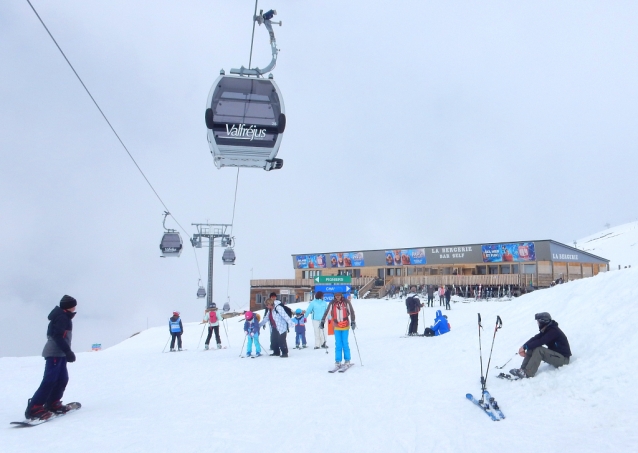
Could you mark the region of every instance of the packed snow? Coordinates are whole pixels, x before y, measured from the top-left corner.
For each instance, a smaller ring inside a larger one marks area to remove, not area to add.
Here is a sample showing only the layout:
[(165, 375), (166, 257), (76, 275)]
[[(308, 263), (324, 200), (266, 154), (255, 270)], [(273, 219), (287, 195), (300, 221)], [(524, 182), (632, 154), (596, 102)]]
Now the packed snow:
[[(290, 357), (240, 358), (244, 324), (235, 318), (226, 321), (228, 338), (222, 328), (222, 341), (229, 349), (203, 351), (202, 324), (185, 323), (184, 352), (161, 353), (169, 337), (167, 326), (151, 328), (105, 351), (77, 353), (77, 362), (69, 365), (70, 379), (64, 401), (81, 401), (83, 409), (31, 429), (10, 428), (8, 422), (21, 420), (27, 400), (37, 388), (44, 369), (42, 357), (0, 358), (0, 371), (9, 388), (0, 410), (7, 427), (2, 434), (3, 452), (194, 452), (198, 451), (243, 452), (263, 451), (272, 452), (369, 451), (574, 452), (633, 451), (638, 443), (636, 426), (638, 401), (635, 391), (638, 305), (638, 268), (606, 273), (509, 300), (482, 302), (455, 300), (447, 314), (453, 330), (440, 337), (399, 338), (406, 332), (408, 320), (403, 299), (353, 301), (357, 317), (356, 339), (350, 334), (350, 345), (355, 366), (346, 373), (327, 374), (334, 362), (333, 339), (329, 337), (330, 351), (314, 350), (313, 334), (308, 334), (309, 349), (294, 350), (294, 334), (289, 334)], [(547, 310), (567, 335), (574, 355), (570, 364), (558, 370), (544, 363), (535, 378), (513, 382), (497, 379), (497, 366), (512, 358), (505, 371), (520, 365), (522, 359), (514, 353), (537, 329), (533, 314)], [(466, 393), (480, 394), (480, 373), (477, 312), (483, 316), (483, 363), (486, 368), (497, 314), (503, 319), (503, 327), (496, 335), (487, 385), (508, 418), (495, 423), (464, 397)], [(423, 309), (419, 330), (432, 324), (437, 306)], [(265, 331), (260, 340), (265, 347), (270, 343)]]
[(578, 248), (610, 260), (610, 270), (617, 270), (619, 265), (623, 269), (629, 266), (638, 267), (638, 221), (636, 221), (612, 227), (584, 238), (577, 241), (577, 248)]

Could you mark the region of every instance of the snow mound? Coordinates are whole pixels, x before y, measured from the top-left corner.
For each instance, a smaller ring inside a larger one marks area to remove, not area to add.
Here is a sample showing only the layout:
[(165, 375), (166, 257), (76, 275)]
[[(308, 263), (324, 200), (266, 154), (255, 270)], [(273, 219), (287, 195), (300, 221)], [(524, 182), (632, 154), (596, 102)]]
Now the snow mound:
[(638, 221), (613, 227), (583, 238), (577, 241), (577, 248), (578, 248), (610, 260), (610, 270), (618, 269), (619, 264), (623, 268), (630, 265), (634, 267), (638, 266)]
[[(7, 422), (20, 419), (27, 399), (32, 395), (42, 376), (43, 360), (36, 357), (0, 359), (0, 370), (9, 388), (0, 411), (7, 427), (2, 436), (3, 452), (173, 452), (198, 452), (204, 450), (231, 452), (317, 452), (338, 450), (352, 452), (436, 451), (440, 452), (547, 451), (578, 452), (633, 451), (638, 443), (635, 427), (638, 400), (632, 386), (637, 370), (638, 329), (634, 327), (638, 317), (638, 268), (612, 272), (542, 290), (508, 301), (479, 302), (455, 300), (447, 314), (452, 327), (451, 333), (435, 338), (402, 338), (409, 323), (403, 300), (354, 300), (358, 328), (349, 339), (355, 366), (344, 374), (327, 374), (334, 361), (333, 338), (329, 336), (330, 351), (314, 350), (313, 334), (308, 334), (308, 349), (294, 350), (294, 335), (289, 333), (290, 358), (242, 358), (243, 324), (235, 318), (226, 321), (227, 333), (221, 328), (222, 341), (230, 349), (203, 351), (202, 324), (185, 323), (184, 346), (188, 351), (161, 354), (169, 335), (167, 326), (150, 329), (102, 352), (77, 354), (77, 362), (68, 366), (71, 378), (64, 400), (83, 402), (82, 410), (29, 430), (10, 429)], [(544, 363), (535, 378), (514, 382), (496, 379), (497, 366), (512, 358), (505, 371), (521, 365), (516, 350), (537, 331), (533, 314), (547, 310), (568, 336), (574, 356), (570, 364), (558, 370)], [(487, 386), (508, 418), (494, 423), (464, 396), (481, 391), (477, 315), (480, 311), (483, 321), (483, 365), (486, 369), (497, 314), (503, 319), (503, 328), (496, 333)], [(439, 307), (423, 309), (419, 330), (432, 323)], [(263, 346), (270, 344), (266, 332), (259, 338)]]

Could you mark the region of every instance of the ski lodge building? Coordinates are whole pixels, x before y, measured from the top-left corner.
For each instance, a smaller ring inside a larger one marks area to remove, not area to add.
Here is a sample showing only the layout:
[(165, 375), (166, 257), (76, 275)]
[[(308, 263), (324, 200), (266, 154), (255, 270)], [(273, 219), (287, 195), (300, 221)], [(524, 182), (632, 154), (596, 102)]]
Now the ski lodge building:
[(346, 275), (351, 277), (351, 286), (358, 289), (360, 297), (383, 297), (392, 285), (446, 285), (458, 287), (501, 287), (506, 286), (511, 293), (517, 296), (526, 291), (549, 287), (553, 281), (562, 278), (564, 282), (594, 276), (609, 269), (609, 260), (552, 240), (476, 244), (339, 252), (327, 252), (292, 255), (294, 279), (275, 279), (251, 280), (250, 306), (254, 311), (264, 308), (263, 303), (271, 292), (276, 292), (284, 304), (312, 299), (316, 277)]

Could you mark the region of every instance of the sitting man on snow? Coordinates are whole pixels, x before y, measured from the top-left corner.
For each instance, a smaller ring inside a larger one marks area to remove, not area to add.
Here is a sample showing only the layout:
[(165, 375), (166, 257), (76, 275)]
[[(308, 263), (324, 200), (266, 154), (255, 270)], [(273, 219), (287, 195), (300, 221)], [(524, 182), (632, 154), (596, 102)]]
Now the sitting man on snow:
[[(510, 370), (511, 374), (520, 378), (534, 377), (542, 361), (557, 367), (569, 364), (571, 353), (569, 343), (565, 335), (559, 327), (557, 322), (552, 319), (549, 313), (543, 312), (534, 315), (539, 327), (539, 333), (530, 339), (520, 348), (518, 352), (524, 359), (520, 369), (514, 369)], [(543, 347), (545, 344), (547, 348)]]

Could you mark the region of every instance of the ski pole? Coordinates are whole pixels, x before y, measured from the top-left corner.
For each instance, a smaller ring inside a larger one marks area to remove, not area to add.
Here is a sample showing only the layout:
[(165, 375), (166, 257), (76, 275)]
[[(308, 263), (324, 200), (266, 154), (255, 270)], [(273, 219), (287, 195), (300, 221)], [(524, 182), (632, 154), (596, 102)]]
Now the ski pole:
[(363, 366), (363, 365), (360, 354), (357, 340), (355, 332), (355, 331), (354, 327), (352, 330), (353, 336), (355, 340), (355, 342), (357, 349), (358, 354), (360, 361), (361, 366)]
[(410, 320), (406, 326), (406, 331), (405, 335), (407, 336), (408, 334), (410, 322)]
[(490, 354), (486, 371), (484, 387), (484, 391), (486, 387), (487, 378), (489, 374), (489, 369), (494, 342), (497, 331), (501, 328), (502, 328), (502, 322), (501, 317), (497, 315), (493, 337), (492, 345), (491, 347)]
[(325, 351), (327, 355), (328, 353), (327, 342), (325, 336), (324, 330), (322, 328), (321, 331), (322, 335), (324, 339), (323, 345), (324, 343), (326, 346)]
[(499, 367), (500, 366), (495, 366), (495, 368), (499, 369), (503, 369), (512, 359), (513, 358), (517, 355), (518, 355), (518, 353), (517, 351), (514, 355), (514, 357), (510, 358), (505, 364)]
[(240, 352), (239, 357), (242, 357), (244, 345), (246, 343), (247, 337), (249, 335), (245, 335), (244, 341), (241, 348)]
[(169, 341), (170, 341), (171, 337), (170, 335), (169, 338), (168, 338), (164, 348), (163, 349), (162, 353), (164, 353), (165, 350), (167, 346)]
[(228, 335), (225, 323), (225, 319), (222, 319), (222, 324), (223, 324), (227, 339), (228, 346), (230, 349), (230, 344)]
[(481, 331), (482, 327), (481, 322), (481, 316), (479, 312), (478, 315), (478, 325), (479, 345), (480, 356), (481, 376), (481, 380), (482, 390), (484, 390), (484, 379), (483, 370), (482, 357), (481, 336)]
[(201, 340), (203, 336), (203, 334), (206, 328), (206, 324), (204, 321), (203, 325), (204, 323), (203, 331), (202, 329), (202, 334), (200, 336), (199, 343), (198, 341), (197, 349), (199, 349), (199, 345), (201, 344)]

